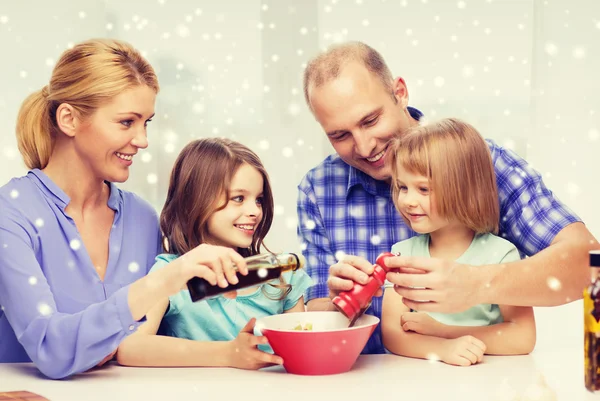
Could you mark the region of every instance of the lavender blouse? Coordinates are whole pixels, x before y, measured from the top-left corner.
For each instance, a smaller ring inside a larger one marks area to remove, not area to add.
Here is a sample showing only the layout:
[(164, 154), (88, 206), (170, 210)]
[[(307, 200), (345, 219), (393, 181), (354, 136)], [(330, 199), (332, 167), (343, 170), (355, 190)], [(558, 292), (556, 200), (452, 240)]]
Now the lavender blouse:
[(0, 189), (0, 362), (33, 362), (43, 374), (51, 378), (61, 378), (88, 370), (114, 351), (127, 336), (134, 332), (144, 320), (134, 321), (128, 305), (129, 284), (146, 275), (160, 250), (160, 235), (157, 214), (149, 204), (134, 194), (120, 189), (111, 183), (108, 206), (115, 211), (114, 222), (110, 233), (108, 264), (104, 281), (100, 279), (85, 248), (74, 221), (64, 212), (71, 199), (44, 173), (36, 168), (23, 177), (13, 179)]

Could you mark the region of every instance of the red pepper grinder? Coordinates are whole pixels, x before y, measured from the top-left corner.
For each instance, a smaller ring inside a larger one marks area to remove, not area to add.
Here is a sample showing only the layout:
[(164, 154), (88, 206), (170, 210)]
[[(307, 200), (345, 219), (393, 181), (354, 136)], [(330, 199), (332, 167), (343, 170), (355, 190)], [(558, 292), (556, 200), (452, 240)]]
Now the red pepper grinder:
[(388, 252), (380, 254), (376, 260), (373, 272), (369, 277), (367, 283), (363, 285), (355, 282), (353, 289), (349, 291), (341, 292), (332, 301), (336, 308), (350, 320), (350, 328), (364, 312), (369, 306), (372, 298), (379, 288), (384, 285), (388, 268), (384, 262), (384, 258), (399, 255)]

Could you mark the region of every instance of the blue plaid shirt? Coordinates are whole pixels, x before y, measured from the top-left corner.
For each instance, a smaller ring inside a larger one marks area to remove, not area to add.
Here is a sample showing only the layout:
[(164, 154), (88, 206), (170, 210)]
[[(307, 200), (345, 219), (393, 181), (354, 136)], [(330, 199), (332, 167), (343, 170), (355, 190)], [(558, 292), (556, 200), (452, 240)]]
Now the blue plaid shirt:
[[(346, 163), (335, 153), (328, 157), (319, 165), (308, 172), (299, 185), (297, 208), (299, 222), (298, 233), (307, 263), (307, 271), (315, 283), (305, 293), (305, 302), (318, 298), (328, 298), (327, 282), (329, 267), (345, 254), (360, 256), (373, 262), (380, 253), (390, 251), (393, 244), (417, 235), (406, 224), (395, 208), (392, 200), (390, 186), (385, 182), (376, 180)], [(495, 169), (500, 203), (500, 235), (514, 244), (522, 255), (532, 255), (549, 246), (557, 234), (570, 223), (581, 221), (578, 217), (555, 197), (542, 181), (542, 176), (511, 150), (502, 148), (490, 140), (486, 140), (490, 148)], [(363, 350), (364, 354), (385, 353), (379, 325)], [(382, 297), (373, 298), (372, 306), (365, 312), (381, 318)], [(411, 110), (412, 117), (420, 117)]]

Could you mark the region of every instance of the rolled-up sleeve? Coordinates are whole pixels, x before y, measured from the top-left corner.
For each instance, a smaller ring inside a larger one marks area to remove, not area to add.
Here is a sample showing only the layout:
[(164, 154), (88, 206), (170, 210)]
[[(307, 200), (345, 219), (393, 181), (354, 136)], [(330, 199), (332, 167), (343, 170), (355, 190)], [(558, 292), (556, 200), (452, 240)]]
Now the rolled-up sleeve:
[(557, 198), (555, 194), (545, 186), (541, 174), (530, 166), (527, 162), (511, 150), (505, 149), (488, 140), (494, 163), (500, 202), (500, 213), (502, 217), (500, 223), (500, 234), (515, 245), (523, 255), (531, 256), (548, 247), (560, 231), (570, 224), (582, 221), (579, 217)]
[(36, 258), (35, 247), (39, 246), (26, 229), (28, 223), (3, 211), (0, 221), (0, 305), (17, 338), (31, 359), (42, 373), (48, 377), (58, 379), (88, 370), (114, 351), (125, 337), (134, 332), (142, 321), (134, 321), (128, 303), (129, 286), (125, 286), (104, 301), (92, 304), (77, 313), (62, 313), (58, 311), (55, 297), (41, 267)]

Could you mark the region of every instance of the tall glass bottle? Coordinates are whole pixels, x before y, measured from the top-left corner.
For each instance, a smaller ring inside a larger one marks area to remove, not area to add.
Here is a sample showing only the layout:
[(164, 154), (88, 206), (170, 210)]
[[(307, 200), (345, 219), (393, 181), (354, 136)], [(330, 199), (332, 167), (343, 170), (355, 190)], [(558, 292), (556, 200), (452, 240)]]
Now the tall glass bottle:
[(294, 271), (304, 266), (304, 258), (300, 255), (293, 253), (284, 253), (280, 254), (262, 254), (249, 257), (245, 259), (248, 270), (248, 275), (237, 274), (239, 281), (236, 285), (229, 285), (225, 288), (222, 288), (217, 285), (213, 286), (207, 281), (202, 278), (195, 277), (188, 281), (187, 285), (193, 302), (199, 301), (217, 296), (223, 293), (250, 287), (267, 282), (271, 280), (279, 278), (282, 273), (286, 271)]
[(584, 310), (584, 351), (585, 385), (588, 390), (594, 392), (600, 390), (600, 276), (600, 251), (590, 251), (590, 265), (591, 283), (589, 287), (584, 290), (583, 298)]

